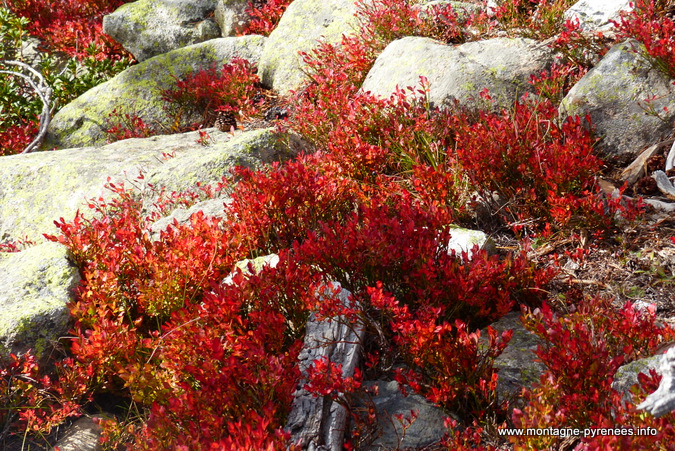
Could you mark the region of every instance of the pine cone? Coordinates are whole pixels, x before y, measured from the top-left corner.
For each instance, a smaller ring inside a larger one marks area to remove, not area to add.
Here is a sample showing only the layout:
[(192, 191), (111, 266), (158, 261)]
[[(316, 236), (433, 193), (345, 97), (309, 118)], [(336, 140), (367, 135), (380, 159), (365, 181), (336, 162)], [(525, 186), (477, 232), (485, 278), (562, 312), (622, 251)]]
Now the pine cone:
[(650, 176), (645, 176), (637, 181), (634, 187), (634, 192), (640, 194), (647, 195), (651, 195), (659, 193), (658, 187), (656, 181)]
[(237, 123), (235, 113), (232, 111), (219, 111), (215, 120), (214, 126), (221, 131), (226, 132), (234, 131), (237, 127)]

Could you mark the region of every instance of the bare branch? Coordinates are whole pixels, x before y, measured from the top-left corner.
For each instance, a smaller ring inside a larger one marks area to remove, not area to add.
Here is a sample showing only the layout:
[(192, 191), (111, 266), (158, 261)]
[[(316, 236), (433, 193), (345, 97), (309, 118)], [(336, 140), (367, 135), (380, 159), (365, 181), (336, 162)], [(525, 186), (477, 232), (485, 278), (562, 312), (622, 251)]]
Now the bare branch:
[[(51, 115), (50, 111), (52, 90), (47, 83), (41, 73), (40, 73), (32, 67), (22, 62), (7, 60), (0, 60), (0, 64), (11, 66), (16, 66), (20, 69), (15, 71), (7, 70), (0, 70), (1, 73), (22, 77), (35, 92), (43, 103), (43, 107), (39, 119), (39, 126), (38, 133), (33, 140), (21, 153), (28, 153), (38, 149), (42, 143), (46, 135), (48, 126), (51, 119)], [(27, 71), (29, 75), (19, 71), (20, 70)]]

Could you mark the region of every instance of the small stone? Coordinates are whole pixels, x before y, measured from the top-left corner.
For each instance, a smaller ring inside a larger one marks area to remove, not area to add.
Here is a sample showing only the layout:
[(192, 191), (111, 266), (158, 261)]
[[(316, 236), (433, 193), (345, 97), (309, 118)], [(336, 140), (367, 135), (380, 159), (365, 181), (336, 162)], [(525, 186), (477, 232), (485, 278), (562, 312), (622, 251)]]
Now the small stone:
[(67, 429), (65, 435), (56, 443), (56, 447), (61, 451), (98, 451), (102, 450), (99, 440), (102, 432), (101, 426), (95, 422), (95, 418), (83, 417), (78, 420)]
[(473, 256), (473, 250), (474, 246), (478, 246), (479, 249), (484, 250), (491, 254), (495, 254), (496, 250), (494, 241), (486, 234), (479, 230), (474, 230), (451, 226), (451, 237), (448, 243), (448, 253), (454, 252), (459, 257), (465, 252), (470, 260)]

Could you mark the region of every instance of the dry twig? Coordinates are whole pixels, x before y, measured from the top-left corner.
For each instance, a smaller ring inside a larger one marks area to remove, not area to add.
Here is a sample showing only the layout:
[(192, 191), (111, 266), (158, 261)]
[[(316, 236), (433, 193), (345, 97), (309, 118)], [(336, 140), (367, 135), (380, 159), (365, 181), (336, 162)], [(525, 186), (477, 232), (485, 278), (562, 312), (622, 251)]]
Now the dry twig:
[[(0, 70), (1, 73), (22, 77), (41, 99), (43, 106), (39, 119), (40, 124), (37, 135), (33, 140), (21, 153), (29, 153), (39, 148), (45, 138), (48, 126), (51, 119), (51, 100), (52, 90), (46, 82), (43, 76), (39, 72), (29, 65), (22, 62), (10, 60), (0, 60), (0, 63), (8, 66), (15, 66), (19, 68), (18, 70)], [(30, 75), (24, 74), (21, 70), (28, 72)]]

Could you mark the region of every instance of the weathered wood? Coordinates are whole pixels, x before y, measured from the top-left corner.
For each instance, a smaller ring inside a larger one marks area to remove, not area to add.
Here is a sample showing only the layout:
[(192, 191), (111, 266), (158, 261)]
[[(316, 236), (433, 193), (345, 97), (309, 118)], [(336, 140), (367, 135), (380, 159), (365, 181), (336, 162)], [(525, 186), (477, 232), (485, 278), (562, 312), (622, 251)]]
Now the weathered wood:
[(626, 181), (630, 185), (635, 184), (639, 178), (645, 176), (645, 168), (648, 160), (664, 148), (664, 144), (670, 144), (666, 141), (653, 145), (646, 149), (627, 167), (623, 171), (620, 177), (622, 181)]
[(98, 416), (92, 417), (85, 416), (79, 419), (67, 429), (66, 433), (55, 445), (61, 451), (100, 451), (103, 449), (99, 442), (102, 431), (102, 427), (93, 420)]
[(668, 198), (675, 201), (675, 188), (664, 171), (654, 171), (652, 176), (655, 180), (660, 191)]
[[(305, 449), (312, 451), (339, 451), (343, 449), (344, 437), (347, 421), (347, 411), (345, 407), (327, 397), (315, 397), (302, 387), (307, 381), (302, 379), (295, 394), (292, 409), (287, 421), (286, 428), (292, 435), (292, 443), (298, 443)], [(308, 370), (315, 360), (325, 358), (334, 363), (342, 365), (342, 374), (344, 378), (353, 376), (358, 360), (364, 333), (363, 325), (351, 323), (345, 318), (317, 320), (316, 315), (312, 314), (308, 320), (304, 346), (299, 355), (301, 373), (306, 379)], [(337, 282), (323, 289), (325, 294), (336, 290), (343, 305), (349, 305), (351, 292), (343, 289)]]
[(662, 378), (658, 389), (647, 397), (642, 403), (637, 406), (638, 409), (645, 410), (658, 418), (674, 410), (675, 410), (675, 347), (668, 349), (661, 364), (660, 371)]
[(674, 141), (667, 155), (666, 160), (665, 170), (666, 172), (675, 167), (675, 141)]

